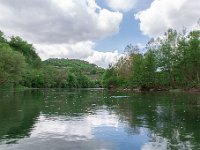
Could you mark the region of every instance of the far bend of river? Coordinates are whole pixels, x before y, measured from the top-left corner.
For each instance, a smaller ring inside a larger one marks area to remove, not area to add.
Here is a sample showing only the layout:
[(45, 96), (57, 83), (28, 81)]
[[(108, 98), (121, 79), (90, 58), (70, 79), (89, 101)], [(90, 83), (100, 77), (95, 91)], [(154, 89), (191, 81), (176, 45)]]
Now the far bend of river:
[(169, 150), (200, 150), (200, 94), (196, 93), (191, 94), (187, 93), (142, 93), (112, 92), (105, 90), (96, 89), (68, 90), (55, 90), (33, 90), (17, 91), (13, 92), (5, 91), (0, 91), (0, 150)]

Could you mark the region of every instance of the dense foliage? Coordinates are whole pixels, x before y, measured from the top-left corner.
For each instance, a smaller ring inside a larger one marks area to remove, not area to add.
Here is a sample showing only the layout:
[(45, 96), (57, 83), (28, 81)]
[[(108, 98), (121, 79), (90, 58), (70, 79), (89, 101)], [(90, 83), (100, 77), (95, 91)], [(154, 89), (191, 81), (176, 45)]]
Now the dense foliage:
[(186, 32), (180, 33), (174, 30), (170, 29), (164, 36), (156, 39), (152, 39), (146, 46), (146, 54), (139, 53), (139, 48), (129, 45), (125, 48), (126, 56), (119, 59), (117, 63), (107, 69), (104, 75), (103, 82), (104, 86), (109, 88), (116, 87), (140, 88), (142, 90), (148, 90), (152, 89), (156, 90), (160, 89), (181, 88), (200, 88), (200, 30), (195, 30), (190, 32), (186, 34)]
[(113, 88), (118, 88), (116, 87), (135, 89), (133, 88), (138, 88), (142, 90), (161, 89), (161, 90), (173, 88), (200, 88), (200, 30), (195, 30), (188, 33), (184, 32), (180, 33), (174, 30), (170, 29), (161, 38), (153, 39), (146, 45), (146, 53), (141, 53), (140, 49), (136, 46), (128, 45), (125, 49), (125, 56), (119, 59), (117, 63), (109, 66), (109, 67), (104, 73), (104, 69), (85, 61), (73, 59), (49, 59), (45, 61), (42, 61), (35, 51), (33, 46), (19, 37), (12, 37), (7, 39), (1, 31), (0, 33), (0, 87), (10, 87), (19, 86), (38, 88), (77, 88), (98, 87), (102, 87), (101, 78), (103, 74), (103, 83), (104, 87)]
[(100, 68), (93, 64), (89, 64), (89, 63), (81, 60), (59, 59), (51, 59), (44, 61), (42, 61), (35, 51), (34, 47), (30, 44), (19, 37), (11, 37), (10, 39), (6, 39), (3, 33), (0, 31), (0, 87), (12, 87), (21, 86), (33, 88), (78, 88), (97, 87), (101, 87), (102, 85), (101, 79), (104, 69)]

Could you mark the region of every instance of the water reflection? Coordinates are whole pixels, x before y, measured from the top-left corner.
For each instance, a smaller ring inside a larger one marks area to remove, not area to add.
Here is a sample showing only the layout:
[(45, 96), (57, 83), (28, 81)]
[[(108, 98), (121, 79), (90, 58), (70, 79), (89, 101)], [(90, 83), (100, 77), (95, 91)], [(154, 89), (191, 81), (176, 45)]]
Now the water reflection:
[(200, 94), (174, 93), (135, 93), (111, 92), (92, 89), (94, 90), (32, 90), (17, 92), (0, 92), (0, 149), (16, 150), (39, 149), (84, 149), (89, 150), (98, 149), (127, 149), (125, 150), (134, 149), (150, 150), (161, 149), (165, 150), (170, 149), (200, 149), (200, 111), (199, 107), (200, 101)]
[(64, 116), (47, 116), (43, 114), (39, 115), (37, 123), (34, 126), (31, 136), (32, 137), (38, 137), (43, 136), (41, 137), (46, 137), (54, 135), (60, 136), (70, 141), (81, 140), (86, 140), (94, 138), (94, 136), (92, 132), (92, 129), (96, 127), (103, 126), (118, 128), (118, 118), (115, 114), (109, 115), (108, 111), (102, 110), (98, 110), (94, 115), (90, 115), (79, 117), (75, 117), (72, 119), (69, 118)]

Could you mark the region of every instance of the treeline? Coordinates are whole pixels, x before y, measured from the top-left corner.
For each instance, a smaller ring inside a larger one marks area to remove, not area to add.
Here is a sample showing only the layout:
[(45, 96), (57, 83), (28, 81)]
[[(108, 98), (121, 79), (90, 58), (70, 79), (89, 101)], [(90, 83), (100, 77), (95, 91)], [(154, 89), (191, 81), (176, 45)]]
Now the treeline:
[[(84, 61), (79, 60), (57, 59), (51, 59), (43, 62), (37, 54), (33, 45), (23, 40), (22, 38), (13, 36), (9, 38), (5, 38), (4, 32), (0, 32), (0, 87), (3, 88), (17, 87), (20, 86), (32, 88), (77, 88), (98, 87), (102, 87), (102, 76), (104, 69), (97, 67), (97, 66)], [(76, 61), (77, 65), (73, 65)], [(60, 65), (57, 65), (58, 61)]]
[(105, 87), (112, 88), (138, 88), (141, 90), (161, 90), (179, 88), (200, 88), (200, 30), (195, 30), (188, 33), (184, 30), (182, 33), (178, 33), (176, 30), (170, 29), (165, 33), (165, 35), (159, 38), (150, 40), (146, 46), (146, 53), (139, 53), (142, 51), (136, 46), (128, 45), (125, 49), (126, 56), (120, 58), (116, 64), (110, 66), (105, 72), (103, 79), (103, 83)]

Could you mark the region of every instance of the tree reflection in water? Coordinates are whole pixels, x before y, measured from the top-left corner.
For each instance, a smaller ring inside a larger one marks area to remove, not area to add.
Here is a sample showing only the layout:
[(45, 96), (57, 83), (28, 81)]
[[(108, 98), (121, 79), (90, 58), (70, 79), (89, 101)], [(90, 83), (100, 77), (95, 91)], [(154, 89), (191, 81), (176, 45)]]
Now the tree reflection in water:
[(51, 149), (60, 149), (64, 148), (79, 149), (142, 149), (200, 149), (200, 111), (199, 107), (200, 101), (200, 94), (176, 93), (137, 93), (111, 92), (104, 90), (86, 89), (88, 90), (30, 90), (18, 92), (0, 92), (0, 149), (30, 149), (30, 145), (36, 148)]

